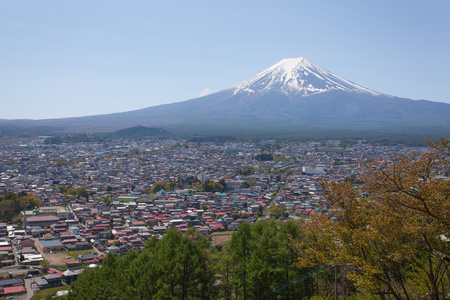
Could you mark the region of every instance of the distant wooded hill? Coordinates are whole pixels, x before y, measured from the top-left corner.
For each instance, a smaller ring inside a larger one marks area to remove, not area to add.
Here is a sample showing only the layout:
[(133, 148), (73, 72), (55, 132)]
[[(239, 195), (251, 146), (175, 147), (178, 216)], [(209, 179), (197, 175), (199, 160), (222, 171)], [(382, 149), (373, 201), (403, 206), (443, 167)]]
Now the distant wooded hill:
[(161, 136), (165, 136), (169, 135), (169, 132), (165, 130), (160, 128), (146, 127), (138, 125), (139, 126), (136, 126), (119, 130), (111, 134), (112, 137), (125, 138), (137, 138), (148, 137)]
[(152, 137), (159, 137), (168, 136), (169, 132), (163, 129), (157, 128), (153, 128), (141, 126), (136, 126), (127, 128), (110, 133), (82, 134), (70, 135), (63, 135), (51, 137), (47, 138), (44, 142), (46, 144), (77, 143), (84, 142), (103, 142), (109, 138), (125, 138), (134, 139)]

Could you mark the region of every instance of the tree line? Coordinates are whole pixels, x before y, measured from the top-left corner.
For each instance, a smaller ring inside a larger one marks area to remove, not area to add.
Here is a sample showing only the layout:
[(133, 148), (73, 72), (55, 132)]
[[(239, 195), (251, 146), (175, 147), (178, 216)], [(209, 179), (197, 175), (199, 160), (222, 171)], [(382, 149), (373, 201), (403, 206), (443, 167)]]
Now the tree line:
[(74, 284), (68, 299), (216, 299), (220, 298), (263, 299), (296, 299), (313, 294), (311, 279), (279, 292), (274, 292), (275, 288), (307, 272), (308, 268), (297, 268), (297, 253), (289, 246), (290, 240), (301, 240), (301, 235), (295, 222), (278, 223), (272, 222), (259, 222), (253, 225), (244, 222), (235, 233), (229, 243), (219, 250), (213, 246), (209, 240), (193, 229), (184, 234), (172, 228), (160, 239), (153, 237), (141, 252), (132, 252), (118, 258), (109, 253), (102, 266), (97, 268), (87, 268)]
[[(208, 180), (200, 180), (194, 176), (189, 182), (188, 188), (196, 188), (202, 192), (209, 192), (213, 193), (218, 192), (224, 192), (226, 184), (223, 178), (218, 182)], [(173, 191), (177, 188), (184, 187), (184, 184), (180, 182), (178, 183), (172, 181), (166, 182), (159, 181), (154, 184), (150, 190), (151, 193), (156, 193), (162, 190), (167, 191)]]
[(0, 217), (1, 221), (5, 222), (9, 222), (14, 221), (17, 223), (21, 224), (21, 219), (19, 215), (22, 210), (31, 209), (38, 207), (40, 203), (40, 199), (37, 197), (32, 195), (28, 195), (23, 192), (16, 193), (12, 192), (6, 192), (0, 199)]

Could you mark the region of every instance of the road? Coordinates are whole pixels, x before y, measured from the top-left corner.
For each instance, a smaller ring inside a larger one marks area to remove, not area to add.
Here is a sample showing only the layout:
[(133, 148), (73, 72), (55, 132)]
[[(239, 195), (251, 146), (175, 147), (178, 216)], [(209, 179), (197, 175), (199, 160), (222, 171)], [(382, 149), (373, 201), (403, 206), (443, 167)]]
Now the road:
[(19, 259), (19, 255), (17, 247), (17, 243), (16, 240), (13, 240), (11, 243), (12, 248), (14, 256), (14, 260), (15, 264), (13, 264), (17, 267), (19, 267), (19, 262), (18, 264)]
[[(71, 205), (69, 203), (66, 207), (74, 216), (74, 218), (78, 223), (79, 224), (85, 229), (87, 229), (86, 225), (82, 224), (79, 220), (76, 215), (73, 211), (73, 209)], [(104, 255), (104, 253), (100, 251), (93, 245), (92, 246), (93, 250), (99, 255)], [(84, 241), (88, 241), (86, 240), (83, 238)]]
[(14, 276), (18, 275), (19, 274), (27, 274), (28, 272), (28, 270), (26, 269), (21, 269), (17, 267), (13, 266), (9, 266), (11, 267), (4, 267), (0, 269), (0, 274), (4, 275), (8, 275), (11, 274)]
[(26, 279), (25, 280), (25, 285), (27, 292), (27, 294), (17, 296), (16, 295), (14, 299), (25, 300), (30, 300), (34, 295), (34, 290), (32, 285), (34, 284), (34, 278), (28, 278)]
[(284, 180), (284, 184), (283, 185), (279, 187), (278, 191), (272, 198), (272, 199), (264, 212), (265, 217), (268, 218), (270, 217), (270, 211), (269, 209), (271, 206), (276, 204), (276, 198), (281, 196), (284, 190), (285, 185), (288, 183), (289, 176), (288, 174)]

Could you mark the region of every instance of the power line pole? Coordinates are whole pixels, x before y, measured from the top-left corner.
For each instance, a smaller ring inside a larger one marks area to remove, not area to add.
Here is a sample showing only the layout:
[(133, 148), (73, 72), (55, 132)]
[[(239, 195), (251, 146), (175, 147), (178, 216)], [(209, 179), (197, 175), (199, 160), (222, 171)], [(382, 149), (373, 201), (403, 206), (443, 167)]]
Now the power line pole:
[(335, 280), (334, 295), (334, 300), (337, 300), (337, 264), (335, 264)]

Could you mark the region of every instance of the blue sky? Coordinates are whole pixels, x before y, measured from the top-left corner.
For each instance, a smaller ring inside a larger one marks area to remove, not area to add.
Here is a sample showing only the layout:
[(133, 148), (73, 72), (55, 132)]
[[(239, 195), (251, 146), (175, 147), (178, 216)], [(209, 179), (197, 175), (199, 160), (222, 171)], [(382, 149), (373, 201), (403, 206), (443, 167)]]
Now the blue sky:
[(0, 3), (0, 119), (30, 118), (35, 119), (90, 115), (126, 111), (167, 103), (182, 101), (197, 97), (206, 89), (217, 92), (255, 75), (284, 58), (304, 56), (325, 69), (365, 87), (384, 93), (406, 98), (450, 102), (450, 0), (342, 1), (241, 1), (154, 1), (146, 0), (64, 1), (6, 0)]

